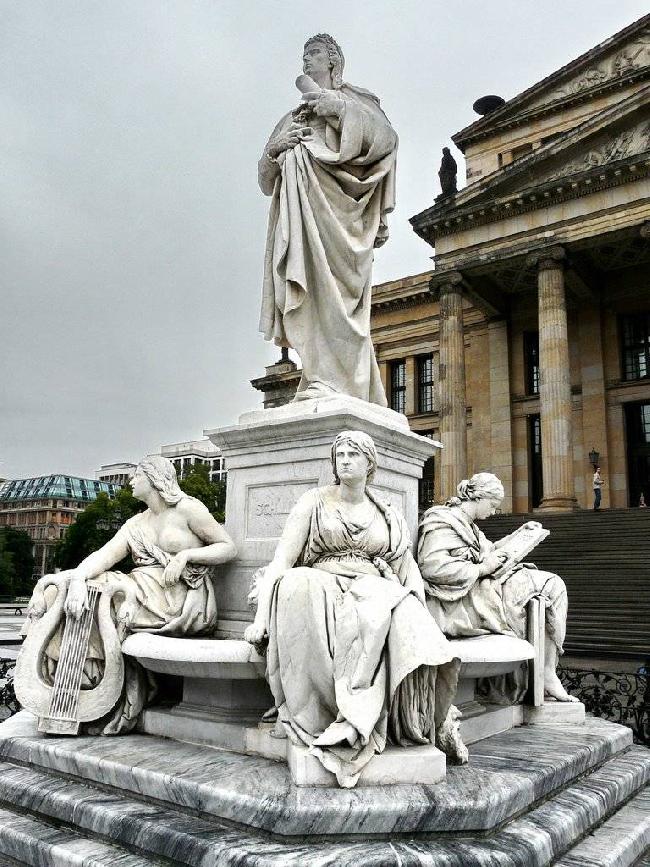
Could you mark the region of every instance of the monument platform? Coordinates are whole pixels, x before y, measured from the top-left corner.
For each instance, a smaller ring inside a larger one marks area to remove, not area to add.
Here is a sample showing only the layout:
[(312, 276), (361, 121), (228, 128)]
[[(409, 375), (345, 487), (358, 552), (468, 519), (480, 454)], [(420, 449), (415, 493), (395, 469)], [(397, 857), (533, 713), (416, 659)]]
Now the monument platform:
[(540, 867), (544, 865), (622, 867), (636, 863), (650, 844), (650, 750), (632, 745), (630, 730), (589, 717), (584, 725), (556, 729), (524, 726), (470, 746), (470, 765), (448, 768), (446, 782), (435, 785), (370, 787), (354, 790), (293, 787), (286, 764), (180, 743), (144, 734), (117, 738), (67, 738), (38, 735), (34, 718), (25, 711), (0, 725), (0, 854), (11, 863), (42, 865), (108, 865), (126, 867), (148, 864), (215, 865), (299, 865), (303, 867), (378, 865), (432, 865), (436, 867), (477, 867), (481, 865)]

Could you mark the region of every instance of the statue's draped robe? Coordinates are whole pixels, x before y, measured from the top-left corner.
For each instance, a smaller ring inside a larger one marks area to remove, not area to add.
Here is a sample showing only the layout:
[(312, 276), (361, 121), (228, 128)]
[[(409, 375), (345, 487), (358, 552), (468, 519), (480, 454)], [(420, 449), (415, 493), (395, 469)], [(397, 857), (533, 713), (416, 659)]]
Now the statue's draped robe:
[[(264, 193), (272, 196), (267, 236), (260, 329), (268, 340), (295, 348), (302, 362), (302, 376), (296, 399), (341, 393), (386, 406), (386, 400), (370, 336), (371, 276), (374, 246), (387, 239), (386, 214), (394, 208), (395, 168), (397, 137), (374, 95), (345, 83), (334, 93), (344, 100), (342, 119), (314, 117), (307, 122), (313, 131), (311, 138), (280, 154), (277, 160), (281, 170), (271, 181), (266, 155), (260, 162), (260, 185)], [(293, 119), (289, 112), (272, 132), (271, 139), (286, 131)]]
[[(158, 547), (136, 516), (123, 525), (129, 548), (135, 567), (129, 574), (108, 570), (92, 580), (96, 583), (119, 581), (131, 587), (135, 594), (137, 606), (129, 627), (130, 633), (139, 631), (178, 636), (195, 636), (213, 633), (217, 622), (217, 609), (210, 567), (188, 564), (184, 569), (179, 582), (167, 588), (163, 580), (164, 569), (173, 556)], [(142, 710), (155, 696), (155, 682), (149, 673), (132, 657), (124, 656), (125, 674), (122, 694), (113, 709), (101, 720), (83, 725), (88, 733), (109, 735), (127, 733), (133, 729)], [(83, 671), (82, 688), (94, 687), (101, 679), (104, 669), (104, 654), (96, 622), (92, 627), (87, 655)], [(63, 630), (61, 626), (46, 649), (45, 657), (48, 677), (53, 681), (58, 659)], [(53, 600), (54, 587), (45, 590), (45, 603), (49, 606)], [(113, 602), (119, 614), (120, 597), (113, 596)], [(118, 616), (113, 608), (114, 619)]]
[[(400, 514), (370, 495), (374, 506), (372, 518), (364, 524), (353, 523), (336, 506), (324, 489), (316, 490), (309, 534), (300, 565), (288, 570), (276, 584), (272, 600), (267, 661), (267, 675), (282, 725), (293, 742), (306, 744), (343, 787), (354, 786), (365, 765), (386, 747), (387, 739), (402, 745), (435, 742), (435, 728), (445, 719), (455, 692), (460, 663), (425, 606), (423, 581), (410, 551), (408, 531)], [(354, 729), (354, 742), (325, 747), (311, 745), (333, 723), (347, 721)]]
[[(479, 564), (496, 548), (459, 507), (435, 506), (425, 512), (421, 520), (418, 548), (418, 562), (424, 576), (428, 608), (443, 632), (450, 638), (475, 636), (493, 633), (526, 638), (526, 606), (533, 597), (540, 597), (545, 601), (547, 633), (561, 654), (565, 636), (567, 609), (567, 597), (565, 585), (560, 576), (521, 564), (501, 578), (489, 576), (479, 578)], [(521, 701), (526, 689), (526, 666), (522, 670), (481, 683), (480, 690), (483, 696), (497, 702)]]

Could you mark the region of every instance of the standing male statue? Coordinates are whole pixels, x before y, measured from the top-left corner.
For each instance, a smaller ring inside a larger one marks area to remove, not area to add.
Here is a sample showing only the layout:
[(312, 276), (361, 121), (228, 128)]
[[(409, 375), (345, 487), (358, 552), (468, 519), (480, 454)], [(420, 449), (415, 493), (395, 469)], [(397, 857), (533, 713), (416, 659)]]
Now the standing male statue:
[(370, 336), (371, 274), (375, 247), (384, 244), (388, 235), (385, 217), (394, 208), (395, 164), (398, 139), (374, 94), (341, 81), (344, 57), (336, 41), (328, 34), (319, 34), (306, 41), (303, 58), (303, 74), (295, 83), (303, 93), (303, 103), (280, 120), (266, 145), (259, 166), (259, 183), (264, 194), (272, 197), (267, 236), (260, 329), (268, 340), (297, 350), (304, 368), (295, 400), (339, 394), (348, 395), (385, 406), (386, 400)]

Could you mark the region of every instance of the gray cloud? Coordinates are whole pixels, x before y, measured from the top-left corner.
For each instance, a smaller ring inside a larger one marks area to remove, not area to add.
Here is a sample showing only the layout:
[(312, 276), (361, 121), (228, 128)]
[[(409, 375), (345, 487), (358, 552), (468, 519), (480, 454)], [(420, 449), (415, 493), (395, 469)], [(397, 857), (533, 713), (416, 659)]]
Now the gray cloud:
[(0, 382), (0, 476), (17, 477), (64, 471), (89, 476), (100, 463), (136, 458), (166, 442), (199, 436), (203, 428), (236, 422), (237, 414), (260, 403), (248, 382), (278, 355), (256, 332), (267, 202), (256, 186), (256, 161), (273, 124), (298, 100), (294, 85), (305, 37), (325, 30), (335, 35), (346, 53), (346, 79), (377, 92), (400, 137), (398, 207), (391, 220), (392, 241), (377, 254), (376, 282), (427, 269), (431, 251), (412, 232), (406, 219), (433, 201), (440, 150), (451, 134), (472, 120), (472, 100), (493, 91), (509, 98), (646, 12), (646, 3), (573, 0), (569, 27), (566, 3), (507, 0), (498, 5), (474, 2), (354, 2), (306, 3), (203, 0), (20, 1), (4, 1), (0, 42), (0, 262), (0, 338), (3, 372)]

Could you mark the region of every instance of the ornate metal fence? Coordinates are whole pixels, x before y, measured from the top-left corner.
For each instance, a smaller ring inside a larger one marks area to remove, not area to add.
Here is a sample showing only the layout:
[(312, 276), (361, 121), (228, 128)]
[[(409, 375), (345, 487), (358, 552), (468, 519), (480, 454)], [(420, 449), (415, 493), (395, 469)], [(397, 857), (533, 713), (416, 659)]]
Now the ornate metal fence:
[(566, 689), (581, 700), (585, 705), (586, 711), (595, 715), (629, 727), (633, 730), (635, 742), (650, 745), (650, 673), (629, 673), (602, 671), (590, 669), (560, 668), (559, 676)]
[(0, 721), (5, 719), (19, 711), (20, 707), (16, 699), (13, 684), (13, 673), (15, 666), (15, 661), (8, 659), (0, 659)]

